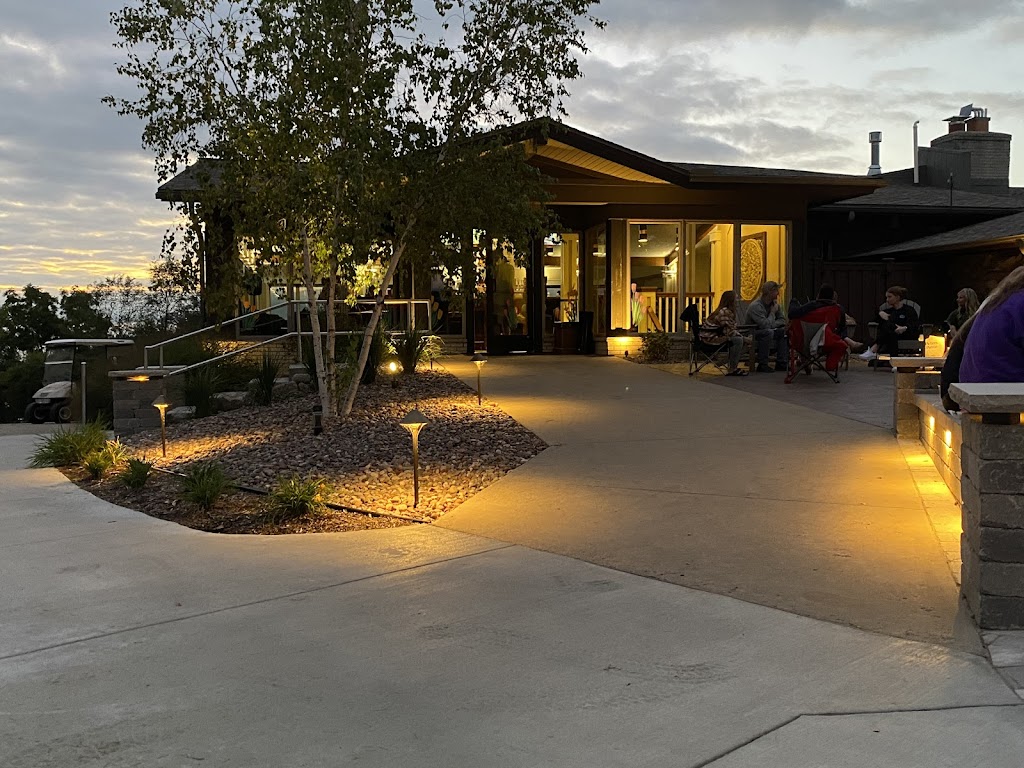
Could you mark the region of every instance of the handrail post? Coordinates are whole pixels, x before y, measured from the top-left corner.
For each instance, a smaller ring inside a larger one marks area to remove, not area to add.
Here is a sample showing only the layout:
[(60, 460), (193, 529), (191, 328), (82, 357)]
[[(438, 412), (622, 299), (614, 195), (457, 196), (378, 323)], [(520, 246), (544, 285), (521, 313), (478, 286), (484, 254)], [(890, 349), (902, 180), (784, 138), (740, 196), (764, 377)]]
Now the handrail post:
[(159, 350), (159, 361), (160, 369), (164, 369), (164, 345), (162, 344)]
[(144, 368), (149, 368), (148, 361), (149, 348), (148, 346), (144, 346)]

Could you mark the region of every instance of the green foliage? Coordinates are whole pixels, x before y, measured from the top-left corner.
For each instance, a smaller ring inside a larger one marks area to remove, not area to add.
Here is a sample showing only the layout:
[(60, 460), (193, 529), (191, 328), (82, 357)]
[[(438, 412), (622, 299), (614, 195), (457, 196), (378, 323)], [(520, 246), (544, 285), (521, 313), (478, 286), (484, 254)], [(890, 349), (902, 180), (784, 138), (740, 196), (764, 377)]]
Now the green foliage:
[(77, 288), (70, 291), (61, 291), (59, 304), (61, 313), (63, 317), (64, 331), (63, 335), (74, 338), (107, 338), (110, 331), (112, 324), (109, 318), (102, 313), (99, 298), (95, 293)]
[(302, 362), (305, 368), (305, 371), (310, 378), (310, 387), (313, 392), (319, 392), (319, 380), (317, 374), (315, 356), (311, 337), (310, 339), (303, 339), (302, 344)]
[(117, 466), (123, 463), (129, 458), (130, 452), (127, 446), (120, 442), (120, 440), (115, 438), (114, 440), (107, 440), (102, 451), (110, 460), (112, 466)]
[(227, 360), (218, 366), (218, 391), (244, 391), (248, 389), (250, 382), (259, 375), (260, 366), (235, 357)]
[(221, 466), (215, 462), (203, 462), (189, 467), (182, 479), (182, 494), (185, 499), (205, 510), (211, 509), (229, 484)]
[(120, 476), (121, 482), (126, 486), (133, 489), (138, 489), (144, 486), (150, 475), (153, 465), (146, 461), (134, 458), (128, 458), (126, 465)]
[(23, 415), (34, 394), (42, 385), (44, 365), (42, 352), (31, 352), (21, 361), (0, 362), (0, 422), (14, 422)]
[(111, 457), (105, 450), (89, 452), (84, 458), (81, 465), (86, 469), (93, 480), (100, 480), (113, 465)]
[(30, 461), (30, 467), (61, 467), (74, 466), (82, 463), (87, 455), (101, 451), (107, 442), (105, 422), (98, 420), (68, 429), (61, 429), (42, 437), (35, 448)]
[[(376, 379), (380, 366), (386, 355), (390, 352), (392, 347), (386, 324), (382, 319), (376, 326), (370, 340), (370, 350), (360, 382), (362, 384), (372, 384)], [(359, 336), (361, 346), (365, 337)]]
[(653, 332), (640, 335), (642, 340), (639, 352), (640, 361), (646, 363), (661, 363), (669, 361), (671, 356), (670, 343), (670, 337), (668, 333), (662, 332)]
[(253, 400), (258, 405), (272, 405), (274, 394), (274, 387), (279, 371), (279, 363), (270, 353), (264, 352), (255, 380), (253, 391)]
[(185, 405), (195, 407), (195, 417), (201, 418), (213, 415), (214, 407), (213, 395), (219, 390), (219, 375), (212, 365), (205, 365), (184, 373), (178, 386), (180, 394)]
[(273, 521), (278, 523), (302, 517), (322, 514), (325, 509), (325, 499), (327, 487), (322, 479), (311, 477), (303, 478), (295, 476), (278, 481), (270, 493), (271, 508), (270, 516)]
[(401, 332), (392, 338), (395, 354), (404, 375), (414, 375), (417, 364), (434, 360), (443, 354), (443, 342), (438, 336), (420, 331), (416, 329), (412, 329)]
[(58, 302), (54, 296), (29, 284), (20, 293), (11, 289), (4, 291), (4, 301), (0, 308), (0, 362), (5, 363), (21, 359), (26, 354), (42, 350), (44, 342), (61, 337), (65, 326), (58, 315)]

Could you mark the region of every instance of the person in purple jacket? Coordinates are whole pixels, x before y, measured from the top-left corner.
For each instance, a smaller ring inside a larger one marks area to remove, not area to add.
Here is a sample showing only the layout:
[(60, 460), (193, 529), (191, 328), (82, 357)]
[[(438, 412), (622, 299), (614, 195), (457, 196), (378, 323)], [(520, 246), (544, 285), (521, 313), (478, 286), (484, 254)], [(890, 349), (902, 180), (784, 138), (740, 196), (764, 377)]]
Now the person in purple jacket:
[(1024, 382), (1024, 267), (1018, 267), (997, 286), (975, 314), (973, 323), (964, 345), (963, 359), (959, 371), (959, 380), (965, 383)]

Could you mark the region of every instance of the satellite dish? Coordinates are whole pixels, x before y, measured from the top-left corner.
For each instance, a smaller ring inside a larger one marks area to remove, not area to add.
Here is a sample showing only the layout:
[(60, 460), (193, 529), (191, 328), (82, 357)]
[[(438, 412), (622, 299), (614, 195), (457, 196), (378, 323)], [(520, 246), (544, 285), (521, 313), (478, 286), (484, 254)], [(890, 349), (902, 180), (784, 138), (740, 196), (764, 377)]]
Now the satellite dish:
[(971, 117), (973, 113), (973, 102), (961, 108), (958, 116), (967, 118)]

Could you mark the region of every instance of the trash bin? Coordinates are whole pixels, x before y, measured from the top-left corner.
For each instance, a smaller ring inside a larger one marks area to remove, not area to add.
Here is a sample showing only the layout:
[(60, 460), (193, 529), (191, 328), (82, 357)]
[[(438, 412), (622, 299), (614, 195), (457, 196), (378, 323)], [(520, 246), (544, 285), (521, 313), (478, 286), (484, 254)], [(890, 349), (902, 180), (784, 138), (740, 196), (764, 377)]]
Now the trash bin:
[(579, 352), (582, 354), (593, 354), (595, 349), (593, 330), (594, 311), (580, 311), (579, 316)]

